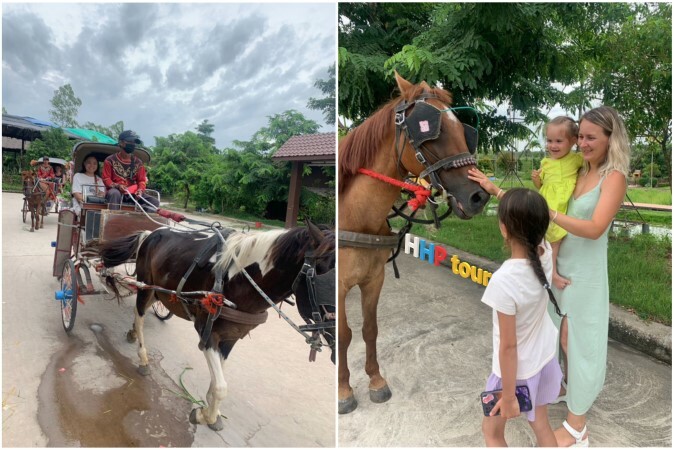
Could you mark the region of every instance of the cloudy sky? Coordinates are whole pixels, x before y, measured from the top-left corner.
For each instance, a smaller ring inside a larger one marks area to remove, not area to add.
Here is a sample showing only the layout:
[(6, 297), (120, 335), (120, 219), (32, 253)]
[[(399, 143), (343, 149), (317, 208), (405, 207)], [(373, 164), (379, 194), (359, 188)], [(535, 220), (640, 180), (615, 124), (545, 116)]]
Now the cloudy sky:
[(335, 130), (325, 125), (321, 111), (309, 110), (306, 105), (309, 98), (324, 96), (313, 84), (315, 80), (328, 78), (327, 68), (335, 61), (336, 37), (336, 5), (331, 3), (261, 4), (34, 4), (3, 3), (2, 11), (2, 104), (10, 114), (49, 120), (50, 101), (58, 87), (69, 83), (82, 101), (77, 120), (82, 124), (88, 121), (107, 126), (123, 119), (126, 128), (135, 130), (147, 145), (155, 145), (154, 137), (193, 130), (205, 118), (215, 125), (214, 137), (218, 148), (229, 146), (233, 140), (247, 140), (260, 128), (267, 125), (267, 117), (293, 108), (323, 126), (322, 132)]

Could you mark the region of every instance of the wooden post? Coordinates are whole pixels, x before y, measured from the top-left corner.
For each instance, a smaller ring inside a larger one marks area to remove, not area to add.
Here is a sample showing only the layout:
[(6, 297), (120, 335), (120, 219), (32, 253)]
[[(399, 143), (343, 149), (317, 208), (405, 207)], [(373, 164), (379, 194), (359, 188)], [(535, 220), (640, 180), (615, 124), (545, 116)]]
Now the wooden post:
[(304, 162), (299, 161), (292, 161), (291, 176), (289, 191), (288, 195), (287, 210), (285, 224), (285, 228), (289, 228), (294, 227), (297, 223), (297, 219), (299, 208), (300, 193), (302, 184), (301, 182)]

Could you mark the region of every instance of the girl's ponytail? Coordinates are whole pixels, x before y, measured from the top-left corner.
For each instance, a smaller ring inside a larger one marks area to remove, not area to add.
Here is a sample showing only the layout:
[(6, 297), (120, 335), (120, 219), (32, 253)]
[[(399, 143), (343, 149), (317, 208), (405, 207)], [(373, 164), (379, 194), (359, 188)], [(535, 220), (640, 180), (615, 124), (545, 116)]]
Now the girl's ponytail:
[(537, 250), (538, 245), (536, 244), (527, 243), (527, 257), (530, 262), (536, 276), (547, 291), (550, 299), (558, 316), (561, 316), (561, 312), (550, 285), (545, 275)]

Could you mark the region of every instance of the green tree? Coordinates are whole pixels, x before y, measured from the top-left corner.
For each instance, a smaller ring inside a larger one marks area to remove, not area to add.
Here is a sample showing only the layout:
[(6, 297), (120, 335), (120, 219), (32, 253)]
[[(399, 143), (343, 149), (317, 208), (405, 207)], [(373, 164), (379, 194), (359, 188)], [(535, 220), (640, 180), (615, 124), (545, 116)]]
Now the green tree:
[(154, 160), (150, 175), (150, 181), (163, 192), (170, 194), (178, 194), (183, 200), (186, 209), (194, 190), (195, 185), (199, 182), (201, 175), (207, 171), (211, 149), (197, 134), (189, 131), (183, 134), (172, 134), (167, 137), (156, 137), (156, 144), (152, 152)]
[(261, 128), (253, 137), (253, 141), (256, 141), (257, 148), (261, 150), (266, 144), (268, 151), (272, 154), (276, 151), (289, 139), (293, 136), (316, 133), (320, 128), (319, 124), (312, 120), (305, 118), (303, 114), (295, 110), (287, 110), (282, 113), (271, 116), (267, 116), (268, 120), (268, 126)]
[(214, 146), (215, 144), (215, 139), (211, 136), (214, 131), (215, 124), (209, 123), (208, 119), (204, 119), (196, 128), (198, 136), (205, 142), (210, 144)]
[(49, 110), (51, 120), (58, 125), (64, 127), (77, 127), (78, 125), (76, 118), (78, 113), (78, 109), (82, 105), (82, 101), (76, 96), (70, 84), (67, 84), (54, 91), (54, 95), (51, 100), (51, 104), (53, 108)]
[(26, 162), (33, 160), (37, 160), (44, 156), (55, 157), (65, 159), (70, 159), (72, 148), (75, 141), (69, 140), (61, 128), (50, 128), (41, 132), (41, 137), (33, 141), (24, 156)]
[(314, 83), (315, 87), (321, 90), (325, 97), (318, 99), (310, 98), (308, 102), (307, 107), (311, 109), (323, 111), (325, 121), (327, 125), (334, 125), (335, 121), (335, 94), (336, 86), (335, 73), (336, 67), (334, 63), (327, 70), (329, 76), (327, 80), (319, 79)]
[[(339, 3), (338, 26), (338, 39), (339, 43), (338, 56), (339, 79), (338, 86), (338, 107), (339, 115), (357, 124), (361, 122), (390, 97), (395, 81), (387, 77), (388, 71), (384, 66), (386, 61), (414, 39), (420, 31), (428, 27), (429, 17), (434, 5), (427, 3)], [(345, 123), (340, 120), (340, 128), (345, 128)]]
[[(431, 3), (406, 5), (398, 4), (339, 4), (339, 114), (357, 125), (391, 97), (395, 87), (394, 70), (413, 82), (426, 81), (430, 84), (439, 84), (453, 93), (455, 105), (472, 105), (480, 110), (480, 147), (484, 149), (504, 149), (515, 139), (528, 138), (527, 126), (547, 119), (541, 110), (558, 104), (568, 108), (583, 108), (589, 105), (593, 92), (589, 82), (592, 75), (591, 62), (597, 55), (599, 37), (612, 33), (631, 17), (629, 4), (579, 3)], [(487, 103), (508, 104), (513, 112), (524, 119), (523, 123), (515, 123), (497, 112)], [(568, 93), (563, 87), (577, 86)]]
[(670, 3), (660, 3), (651, 5), (634, 5), (632, 18), (619, 30), (608, 35), (598, 43), (599, 49), (592, 82), (596, 90), (603, 93), (603, 103), (615, 107), (625, 119), (627, 129), (632, 137), (654, 143), (658, 146), (665, 163), (665, 171), (671, 185), (672, 86), (672, 68), (671, 64), (672, 44), (672, 7)]

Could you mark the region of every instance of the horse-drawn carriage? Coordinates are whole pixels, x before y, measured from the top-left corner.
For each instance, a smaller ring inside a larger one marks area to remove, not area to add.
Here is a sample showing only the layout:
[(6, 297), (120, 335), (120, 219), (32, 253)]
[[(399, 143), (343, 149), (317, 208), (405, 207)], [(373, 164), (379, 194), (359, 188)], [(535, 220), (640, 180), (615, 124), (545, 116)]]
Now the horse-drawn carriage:
[[(218, 431), (223, 425), (218, 407), (226, 392), (222, 365), (236, 343), (268, 318), (267, 308), (272, 307), (311, 345), (311, 357), (325, 345), (330, 347), (334, 363), (335, 340), (335, 231), (308, 223), (306, 227), (255, 233), (238, 232), (213, 223), (185, 220), (201, 228), (195, 229), (177, 223), (185, 217), (155, 207), (156, 213), (148, 213), (135, 205), (122, 205), (121, 210), (112, 210), (94, 196), (84, 196), (80, 216), (69, 210), (60, 211), (52, 274), (60, 280), (60, 288), (54, 295), (60, 303), (64, 329), (68, 332), (73, 328), (77, 307), (83, 296), (103, 293), (92, 285), (91, 271), (95, 272), (108, 291), (120, 298), (120, 290), (136, 294), (135, 319), (127, 337), (130, 342), (139, 340), (140, 374), (150, 374), (143, 332), (144, 315), (151, 305), (160, 304), (171, 314), (193, 322), (200, 336), (199, 348), (205, 355), (212, 378), (207, 397), (209, 405), (192, 411), (190, 422), (207, 425)], [(76, 168), (91, 154), (100, 160), (119, 150), (117, 146), (88, 142), (75, 145), (72, 158)], [(283, 301), (290, 303), (293, 294), (306, 325), (297, 326), (277, 306)], [(138, 147), (133, 153), (147, 164), (150, 155)], [(133, 273), (115, 268), (134, 262)]]
[[(83, 200), (81, 211), (78, 216), (73, 210), (65, 209), (59, 213), (57, 232), (57, 239), (53, 244), (55, 251), (53, 266), (53, 275), (61, 280), (61, 289), (57, 293), (57, 298), (61, 303), (62, 320), (65, 331), (70, 332), (74, 326), (78, 301), (83, 303), (82, 296), (100, 294), (105, 291), (94, 288), (91, 275), (92, 271), (100, 274), (98, 248), (102, 242), (144, 230), (151, 230), (171, 224), (169, 220), (156, 214), (145, 214), (136, 204), (122, 204), (120, 210), (111, 210), (103, 198), (93, 195), (88, 185), (84, 185), (81, 192)], [(73, 163), (75, 168), (82, 167), (82, 162), (90, 156), (94, 156), (100, 163), (108, 156), (117, 152), (120, 148), (113, 145), (90, 142), (80, 142), (73, 148)], [(135, 153), (146, 165), (150, 160), (150, 154), (143, 149), (137, 149)], [(165, 309), (157, 314), (164, 319), (168, 318), (169, 313)]]
[[(23, 223), (27, 222), (28, 214), (31, 213), (31, 232), (35, 229), (39, 229), (41, 221), (39, 215), (44, 216), (48, 214), (52, 207), (54, 207), (54, 212), (58, 213), (58, 201), (57, 196), (61, 191), (66, 170), (67, 162), (60, 158), (47, 157), (50, 165), (54, 171), (60, 174), (53, 178), (49, 179), (41, 179), (34, 169), (22, 172), (24, 200), (22, 208)], [(30, 164), (37, 165), (39, 161), (34, 161)]]

